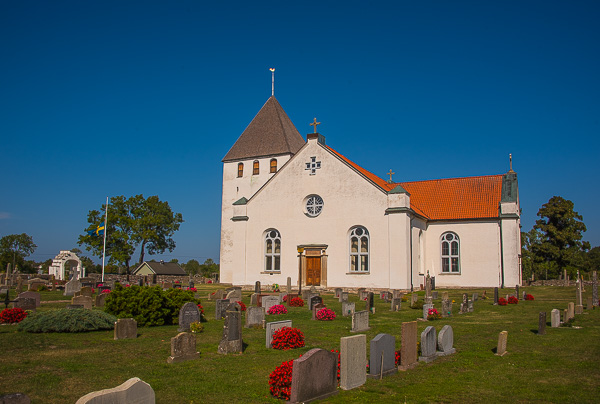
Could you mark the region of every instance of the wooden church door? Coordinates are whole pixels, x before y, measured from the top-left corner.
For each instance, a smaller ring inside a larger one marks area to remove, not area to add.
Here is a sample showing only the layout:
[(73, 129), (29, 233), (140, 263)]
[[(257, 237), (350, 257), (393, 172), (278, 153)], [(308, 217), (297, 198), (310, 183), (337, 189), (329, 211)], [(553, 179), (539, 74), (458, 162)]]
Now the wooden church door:
[(321, 256), (317, 257), (306, 257), (306, 285), (310, 286), (314, 285), (315, 286), (320, 286), (321, 270)]

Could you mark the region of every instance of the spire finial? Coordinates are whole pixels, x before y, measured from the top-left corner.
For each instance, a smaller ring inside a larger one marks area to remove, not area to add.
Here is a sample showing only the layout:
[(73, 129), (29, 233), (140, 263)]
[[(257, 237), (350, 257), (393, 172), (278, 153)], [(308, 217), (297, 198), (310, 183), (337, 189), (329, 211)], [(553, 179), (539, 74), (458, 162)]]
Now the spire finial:
[(510, 168), (509, 172), (513, 172), (512, 163), (512, 153), (510, 153), (509, 156)]
[(274, 96), (274, 76), (275, 68), (270, 68), (269, 70), (271, 71), (272, 75), (272, 96)]
[(389, 175), (390, 179), (389, 177), (388, 183), (393, 183), (392, 179), (392, 175), (396, 173), (391, 171), (393, 170), (389, 169), (391, 170), (386, 174)]
[(317, 133), (317, 125), (321, 124), (321, 122), (317, 122), (316, 116), (313, 123), (309, 124), (310, 126), (314, 126), (314, 133)]

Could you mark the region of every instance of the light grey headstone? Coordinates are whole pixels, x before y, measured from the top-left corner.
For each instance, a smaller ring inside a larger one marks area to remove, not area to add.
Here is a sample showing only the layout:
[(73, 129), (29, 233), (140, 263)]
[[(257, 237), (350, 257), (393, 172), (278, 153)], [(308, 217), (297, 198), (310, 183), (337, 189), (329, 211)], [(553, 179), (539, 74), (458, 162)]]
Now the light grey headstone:
[(391, 305), (390, 310), (393, 311), (399, 311), (401, 308), (402, 299), (398, 297), (396, 298), (392, 298), (391, 301)]
[(284, 327), (292, 327), (292, 321), (290, 320), (282, 320), (284, 321), (279, 321), (266, 323), (266, 348), (272, 348), (272, 341), (274, 332)]
[(337, 369), (338, 359), (335, 353), (319, 348), (309, 350), (305, 355), (293, 361), (293, 367), (290, 400), (291, 403), (299, 403), (310, 402), (316, 400), (321, 400), (338, 393), (337, 388)]
[(499, 335), (497, 349), (496, 354), (494, 355), (501, 356), (502, 356), (507, 353), (507, 341), (508, 331), (503, 331), (499, 333)]
[(477, 292), (476, 292), (474, 294), (473, 292), (472, 298), (473, 303), (475, 301), (477, 301), (479, 296)]
[(240, 311), (227, 311), (223, 331), (223, 335), (218, 347), (218, 354), (241, 353), (243, 346), (242, 336), (241, 313)]
[(370, 329), (369, 324), (369, 311), (365, 310), (366, 311), (357, 311), (352, 314), (352, 325), (351, 332), (362, 332)]
[(445, 292), (442, 292), (442, 300), (449, 300), (449, 293), (447, 291), (443, 291)]
[(340, 338), (340, 387), (344, 390), (349, 390), (365, 384), (366, 380), (366, 366), (367, 362), (366, 349), (366, 335), (362, 334), (358, 335)]
[(335, 288), (334, 293), (335, 291), (335, 297), (338, 298), (339, 298), (341, 293), (342, 293), (343, 289), (341, 288)]
[(419, 361), (430, 362), (436, 359), (437, 355), (436, 346), (437, 348), (436, 333), (436, 329), (432, 326), (428, 326), (421, 334), (421, 356), (419, 357)]
[(560, 310), (556, 309), (553, 309), (551, 312), (551, 327), (555, 328), (560, 326), (561, 321), (560, 320)]
[(426, 319), (428, 318), (428, 315), (429, 309), (433, 309), (434, 308), (433, 304), (424, 304), (422, 310), (423, 318)]
[(437, 355), (439, 356), (443, 356), (452, 354), (456, 352), (455, 348), (453, 346), (454, 339), (453, 334), (453, 328), (449, 325), (445, 325), (438, 334), (437, 347), (438, 350)]
[(32, 291), (28, 291), (26, 292), (22, 292), (16, 297), (21, 298), (29, 298), (34, 299), (35, 303), (35, 308), (39, 307), (40, 305), (41, 297), (40, 293)]
[(235, 289), (227, 293), (226, 299), (228, 299), (234, 301), (241, 301), (242, 299), (241, 289)]
[(396, 373), (398, 368), (395, 365), (395, 337), (389, 334), (380, 333), (370, 341), (370, 352), (369, 367), (370, 371), (369, 378), (378, 378)]
[(151, 386), (140, 379), (135, 377), (128, 380), (115, 388), (107, 389), (89, 393), (77, 400), (76, 404), (105, 404), (109, 403), (122, 404), (128, 403), (145, 404), (155, 404), (155, 394)]
[(196, 340), (195, 336), (191, 333), (185, 332), (181, 332), (176, 336), (171, 339), (171, 356), (167, 358), (167, 363), (175, 363), (199, 358), (200, 353), (196, 351)]
[(137, 322), (132, 317), (127, 319), (118, 319), (116, 323), (115, 321), (114, 338), (115, 340), (124, 339), (132, 339), (137, 338)]
[(442, 300), (442, 313), (441, 313), (443, 318), (450, 317), (452, 316), (452, 301), (448, 300)]
[(257, 293), (253, 293), (250, 297), (250, 305), (255, 306), (257, 305), (258, 295)]
[(274, 306), (279, 304), (279, 297), (277, 296), (263, 296), (261, 306), (266, 310), (264, 311), (268, 314), (269, 309)]
[(349, 302), (345, 301), (343, 302), (342, 303), (342, 314), (344, 317), (351, 316), (355, 311), (355, 303), (353, 302)]
[(200, 322), (201, 318), (199, 310), (196, 303), (190, 302), (186, 302), (181, 308), (179, 312), (178, 327), (178, 331), (183, 332), (190, 332), (190, 324), (194, 322)]
[(84, 309), (86, 309), (91, 310), (93, 306), (93, 301), (91, 297), (85, 296), (77, 296), (72, 298), (71, 304), (76, 305), (83, 305)]
[(401, 291), (397, 289), (393, 289), (395, 290), (392, 290), (392, 297), (395, 298), (402, 298), (403, 293), (401, 293)]
[(411, 296), (411, 306), (415, 305), (417, 303), (418, 299), (418, 294), (414, 293)]
[(246, 318), (245, 327), (247, 328), (259, 326), (262, 327), (265, 319), (265, 311), (264, 307), (248, 307), (246, 311)]
[(575, 308), (575, 314), (583, 314), (583, 305), (576, 305)]
[(75, 292), (80, 292), (80, 291), (82, 287), (81, 282), (77, 279), (73, 279), (71, 280), (65, 284), (65, 290), (63, 294), (65, 296), (74, 296)]
[(348, 292), (341, 292), (339, 298), (339, 302), (348, 301), (348, 296), (349, 296)]

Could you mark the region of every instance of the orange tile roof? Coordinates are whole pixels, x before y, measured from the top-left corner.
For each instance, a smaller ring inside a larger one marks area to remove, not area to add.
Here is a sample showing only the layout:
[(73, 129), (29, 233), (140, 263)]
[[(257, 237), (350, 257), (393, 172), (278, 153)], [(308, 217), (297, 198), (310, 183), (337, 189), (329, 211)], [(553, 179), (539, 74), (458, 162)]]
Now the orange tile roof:
[(501, 197), (502, 175), (495, 175), (444, 179), (394, 183), (389, 183), (376, 175), (366, 170), (331, 148), (326, 146), (331, 151), (385, 191), (390, 191), (398, 185), (402, 186), (410, 195), (411, 208), (418, 214), (430, 220), (449, 220), (487, 218), (497, 218), (499, 214), (499, 205)]

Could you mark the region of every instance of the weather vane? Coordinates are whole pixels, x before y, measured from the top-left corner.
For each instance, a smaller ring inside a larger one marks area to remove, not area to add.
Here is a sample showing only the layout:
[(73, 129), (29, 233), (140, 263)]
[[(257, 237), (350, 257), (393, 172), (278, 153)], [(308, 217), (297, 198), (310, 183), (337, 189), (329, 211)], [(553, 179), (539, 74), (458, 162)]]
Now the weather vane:
[(272, 75), (272, 96), (274, 96), (274, 76), (275, 68), (270, 68), (269, 70), (271, 71)]

